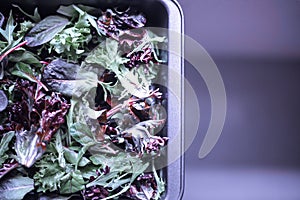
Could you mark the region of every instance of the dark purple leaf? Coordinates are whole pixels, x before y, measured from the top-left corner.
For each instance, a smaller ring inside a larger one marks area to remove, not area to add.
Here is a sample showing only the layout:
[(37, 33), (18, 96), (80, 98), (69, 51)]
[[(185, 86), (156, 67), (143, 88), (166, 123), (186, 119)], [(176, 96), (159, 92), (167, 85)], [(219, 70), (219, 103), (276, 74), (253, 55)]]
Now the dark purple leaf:
[(100, 16), (97, 22), (98, 22), (98, 26), (102, 31), (104, 33), (108, 36), (114, 37), (118, 37), (118, 36), (122, 31), (131, 29), (136, 28), (140, 28), (144, 26), (146, 22), (146, 19), (144, 15), (134, 10), (134, 9), (129, 8), (126, 10), (122, 11), (118, 11), (115, 9), (108, 9), (104, 12), (102, 16)]
[(125, 195), (129, 198), (133, 200), (146, 200), (153, 199), (157, 193), (157, 183), (154, 176), (152, 172), (150, 173), (146, 173), (142, 174), (139, 176), (137, 178), (132, 184), (129, 190)]
[(64, 61), (66, 60), (59, 59), (55, 59), (44, 68), (43, 73), (43, 79), (46, 80), (53, 80), (51, 79), (59, 80), (57, 79), (64, 80), (75, 80), (80, 66), (76, 64), (68, 62)]

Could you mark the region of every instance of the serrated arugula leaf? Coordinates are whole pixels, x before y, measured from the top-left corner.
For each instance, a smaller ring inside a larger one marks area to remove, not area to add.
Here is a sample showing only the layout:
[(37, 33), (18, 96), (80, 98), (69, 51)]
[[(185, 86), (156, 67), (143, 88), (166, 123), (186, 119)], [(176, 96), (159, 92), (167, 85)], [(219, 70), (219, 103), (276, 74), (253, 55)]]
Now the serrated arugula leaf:
[(13, 35), (14, 29), (15, 29), (17, 25), (15, 23), (14, 25), (13, 15), (12, 17), (12, 12), (10, 12), (10, 14), (6, 24), (6, 28), (4, 29), (0, 29), (0, 31), (1, 35), (5, 38), (9, 45), (10, 44), (13, 42)]
[[(106, 187), (110, 187), (112, 191), (116, 189), (121, 187), (122, 189), (116, 193), (115, 194), (103, 199), (104, 200), (112, 199), (119, 196), (129, 190), (129, 189), (131, 185), (137, 177), (145, 171), (149, 165), (149, 163), (144, 163), (138, 158), (133, 157), (125, 155), (120, 154), (116, 156), (118, 158), (114, 157), (106, 158), (104, 163), (106, 163), (108, 158), (109, 159), (113, 162), (112, 166), (114, 166), (116, 170), (112, 170), (107, 174), (103, 174), (101, 175), (92, 182), (87, 184), (87, 187), (98, 185)], [(99, 157), (94, 156), (93, 159), (99, 159)], [(98, 160), (98, 162), (104, 162), (102, 161)], [(122, 168), (124, 167), (128, 168), (126, 169)], [(122, 175), (120, 175), (120, 172), (122, 172)], [(128, 175), (132, 175), (129, 177), (128, 179)]]
[(109, 173), (105, 174), (102, 174), (93, 181), (87, 184), (87, 187), (98, 185), (103, 186), (110, 188), (112, 192), (113, 191), (118, 188), (123, 187), (123, 189), (115, 195), (111, 196), (107, 199), (113, 198), (125, 192), (130, 188), (130, 184), (135, 180), (137, 176), (141, 174), (146, 170), (150, 163), (143, 163), (141, 159), (134, 157), (122, 152), (120, 152), (116, 155), (109, 156), (101, 154), (96, 154), (91, 156), (90, 159), (94, 165), (100, 165), (103, 169), (105, 166), (109, 166)]
[[(121, 56), (119, 51), (118, 50), (119, 43), (116, 41), (112, 39), (107, 39), (97, 47), (89, 54), (85, 60), (86, 63), (91, 64), (96, 64), (100, 66), (110, 70), (114, 72), (117, 76), (128, 71), (125, 67), (121, 68), (119, 66), (129, 61), (129, 59), (122, 57)], [(83, 68), (85, 67), (84, 65)]]
[(22, 39), (23, 38), (19, 38), (16, 40), (14, 40), (14, 31), (17, 25), (14, 22), (13, 15), (12, 17), (12, 12), (10, 12), (9, 18), (8, 18), (5, 29), (0, 28), (0, 33), (6, 41), (5, 42), (1, 41), (0, 42), (0, 55), (7, 51), (9, 49), (17, 45)]
[(68, 17), (71, 17), (76, 18), (77, 16), (78, 15), (87, 19), (91, 25), (91, 26), (95, 28), (99, 36), (103, 36), (105, 34), (102, 34), (100, 29), (99, 29), (96, 21), (96, 17), (93, 16), (87, 13), (90, 11), (95, 11), (96, 9), (92, 7), (80, 5), (76, 6), (77, 5), (71, 5), (69, 6), (60, 6), (57, 12)]
[[(98, 67), (103, 67), (115, 73), (118, 81), (113, 87), (109, 84), (100, 84), (108, 91), (113, 95), (119, 97), (119, 100), (126, 97), (133, 95), (139, 98), (145, 98), (151, 95), (150, 84), (151, 84), (151, 80), (155, 78), (157, 74), (157, 70), (151, 70), (151, 78), (145, 73), (143, 68), (130, 70), (124, 67), (124, 64), (130, 60), (127, 58), (125, 58), (120, 55), (121, 54), (118, 50), (119, 46), (118, 42), (112, 39), (106, 39), (106, 41), (102, 43), (93, 51), (86, 57), (85, 62), (82, 67), (84, 68), (89, 66), (89, 64), (93, 64)], [(146, 40), (146, 42), (144, 45), (148, 44), (150, 41)], [(160, 42), (161, 40), (156, 39)]]
[(155, 198), (155, 199), (159, 200), (157, 199), (160, 199), (160, 195), (164, 192), (165, 192), (165, 183), (162, 179), (162, 178), (158, 176), (157, 172), (154, 166), (153, 166), (152, 170), (153, 170), (154, 177), (157, 184), (157, 192)]
[(15, 199), (13, 200), (23, 199), (24, 196), (29, 192), (34, 189), (34, 183), (32, 179), (27, 177), (24, 177), (19, 175), (6, 180), (1, 182), (0, 187), (0, 199), (3, 200), (10, 200)]

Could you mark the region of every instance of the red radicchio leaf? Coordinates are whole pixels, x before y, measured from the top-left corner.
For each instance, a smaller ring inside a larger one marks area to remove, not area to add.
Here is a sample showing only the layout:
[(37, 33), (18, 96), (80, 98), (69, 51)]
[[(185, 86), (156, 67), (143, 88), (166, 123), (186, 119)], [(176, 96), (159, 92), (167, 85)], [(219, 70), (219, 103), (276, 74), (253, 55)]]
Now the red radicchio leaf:
[(15, 102), (11, 107), (9, 112), (10, 120), (14, 126), (14, 130), (16, 131), (16, 150), (19, 162), (28, 167), (32, 166), (32, 164), (42, 156), (46, 149), (47, 142), (50, 142), (52, 136), (60, 127), (65, 121), (65, 116), (68, 111), (69, 105), (65, 99), (60, 94), (52, 92), (51, 96), (47, 96), (42, 90), (42, 87), (34, 83), (20, 79), (16, 84), (15, 89)]
[(53, 92), (51, 96), (51, 98), (43, 100), (42, 101), (44, 104), (44, 111), (43, 109), (42, 114), (41, 122), (40, 124), (43, 131), (42, 133), (43, 141), (49, 142), (52, 136), (59, 128), (65, 121), (64, 117), (68, 111), (69, 105), (59, 94)]

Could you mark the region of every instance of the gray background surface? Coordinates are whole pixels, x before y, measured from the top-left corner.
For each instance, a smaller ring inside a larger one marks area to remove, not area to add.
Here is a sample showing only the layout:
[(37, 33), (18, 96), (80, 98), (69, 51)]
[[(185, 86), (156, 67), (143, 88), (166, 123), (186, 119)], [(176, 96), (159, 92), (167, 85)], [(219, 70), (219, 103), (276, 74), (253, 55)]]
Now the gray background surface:
[[(300, 199), (300, 105), (300, 0), (251, 0), (247, 1), (239, 0), (179, 0), (185, 16), (185, 33), (199, 42), (207, 51), (214, 60), (220, 71), (226, 88), (228, 104), (228, 110), (225, 125), (220, 139), (211, 153), (205, 159), (199, 160), (198, 153), (208, 126), (210, 115), (210, 99), (206, 85), (201, 77), (192, 66), (186, 63), (186, 77), (190, 82), (197, 93), (201, 114), (200, 126), (196, 139), (186, 153), (186, 182), (184, 200), (204, 199), (219, 200), (241, 200), (245, 199), (254, 200), (270, 200), (275, 199), (296, 200)], [(193, 114), (189, 113), (192, 121)]]

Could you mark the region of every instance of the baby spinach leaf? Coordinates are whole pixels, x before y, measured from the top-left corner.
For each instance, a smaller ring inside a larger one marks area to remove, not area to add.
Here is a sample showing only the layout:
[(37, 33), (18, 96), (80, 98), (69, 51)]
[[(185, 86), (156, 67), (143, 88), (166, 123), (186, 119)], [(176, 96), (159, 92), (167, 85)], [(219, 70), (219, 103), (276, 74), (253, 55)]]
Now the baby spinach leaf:
[(47, 81), (48, 80), (54, 79), (61, 80), (75, 80), (80, 67), (80, 66), (74, 63), (68, 62), (62, 59), (55, 59), (44, 68), (43, 73), (43, 79)]
[(44, 44), (48, 42), (55, 37), (56, 33), (57, 34), (64, 29), (69, 22), (68, 18), (54, 15), (56, 16), (49, 16), (44, 19), (34, 26), (30, 31), (25, 38), (26, 41), (28, 46), (33, 47), (38, 46)]
[(0, 187), (0, 199), (4, 200), (19, 199), (23, 199), (23, 198), (26, 194), (27, 193), (34, 189), (34, 183), (32, 179), (27, 177), (24, 177), (19, 175), (1, 182)]
[(92, 89), (97, 87), (98, 78), (97, 74), (91, 71), (81, 70), (79, 65), (73, 63), (67, 62), (61, 59), (56, 59), (44, 68), (43, 77), (44, 80), (51, 89), (55, 91), (59, 92), (67, 96), (72, 97), (73, 96), (80, 97), (86, 92)]
[(14, 75), (19, 77), (24, 78), (32, 82), (38, 83), (37, 82), (37, 80), (34, 75), (34, 72), (30, 66), (22, 62), (20, 62), (15, 65), (16, 69), (11, 72)]
[(39, 67), (43, 66), (41, 65), (39, 60), (36, 55), (28, 51), (16, 51), (9, 55), (9, 61), (12, 62), (18, 63), (21, 62), (31, 65), (34, 65), (35, 67)]

